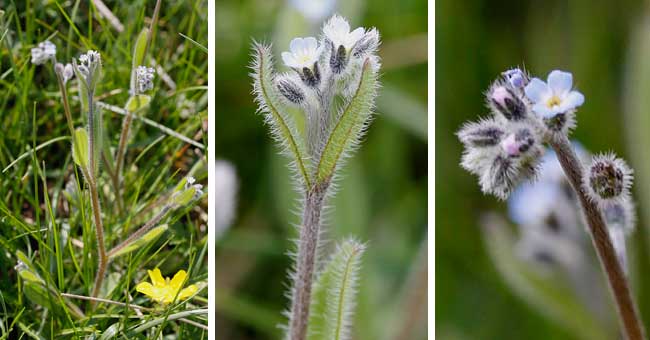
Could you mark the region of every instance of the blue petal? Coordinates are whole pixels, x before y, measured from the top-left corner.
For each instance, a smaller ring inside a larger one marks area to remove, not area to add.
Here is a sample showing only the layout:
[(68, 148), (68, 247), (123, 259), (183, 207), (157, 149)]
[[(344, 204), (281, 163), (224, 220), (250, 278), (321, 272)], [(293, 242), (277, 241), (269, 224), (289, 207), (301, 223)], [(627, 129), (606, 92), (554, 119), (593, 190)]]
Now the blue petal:
[(550, 118), (554, 117), (557, 113), (550, 109), (544, 104), (542, 103), (538, 103), (533, 106), (532, 109), (539, 117), (546, 118)]
[(561, 107), (562, 111), (566, 112), (567, 111), (575, 108), (582, 105), (584, 102), (584, 97), (580, 92), (576, 91), (571, 91), (568, 95), (563, 101)]
[(556, 94), (560, 94), (565, 93), (571, 90), (572, 86), (572, 75), (571, 73), (555, 70), (549, 74), (548, 79), (548, 85), (551, 90)]
[(525, 88), (525, 93), (528, 98), (535, 103), (540, 102), (545, 94), (549, 90), (546, 84), (541, 80), (537, 78), (533, 78)]

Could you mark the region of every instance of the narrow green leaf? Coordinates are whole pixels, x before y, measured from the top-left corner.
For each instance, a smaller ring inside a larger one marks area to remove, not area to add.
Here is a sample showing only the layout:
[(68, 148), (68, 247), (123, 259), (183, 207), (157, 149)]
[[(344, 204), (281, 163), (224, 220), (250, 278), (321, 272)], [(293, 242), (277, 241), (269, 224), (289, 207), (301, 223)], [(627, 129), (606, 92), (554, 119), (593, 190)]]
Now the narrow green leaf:
[(329, 181), (338, 167), (339, 167), (343, 158), (350, 153), (359, 142), (362, 136), (371, 116), (377, 89), (377, 73), (370, 60), (366, 60), (362, 69), (359, 83), (357, 88), (353, 95), (348, 99), (347, 104), (339, 113), (334, 126), (329, 136), (324, 148), (317, 166), (316, 182), (321, 183)]
[(364, 245), (353, 239), (348, 239), (339, 244), (336, 251), (323, 270), (314, 285), (311, 303), (311, 310), (308, 328), (308, 340), (341, 340), (350, 339), (350, 330), (354, 313), (356, 295), (358, 287), (359, 273), (361, 265), (361, 257), (365, 249)]
[(144, 65), (145, 51), (146, 50), (147, 38), (150, 30), (146, 27), (141, 30), (141, 31), (136, 39), (132, 59), (132, 69), (135, 70), (139, 66)]
[(83, 169), (86, 170), (89, 168), (89, 155), (88, 136), (87, 131), (83, 128), (77, 128), (75, 131), (74, 143), (72, 149), (74, 162)]
[(105, 330), (99, 338), (98, 340), (106, 340), (113, 339), (117, 338), (118, 335), (122, 325), (121, 321), (113, 324)]
[(255, 57), (252, 65), (253, 89), (256, 96), (255, 100), (259, 106), (258, 111), (264, 113), (265, 122), (270, 125), (273, 137), (283, 147), (283, 152), (289, 156), (294, 163), (297, 172), (307, 188), (311, 187), (311, 180), (308, 171), (307, 161), (304, 156), (306, 153), (304, 146), (304, 142), (297, 131), (294, 122), (287, 113), (280, 110), (283, 106), (278, 93), (274, 85), (274, 74), (272, 64), (272, 57), (269, 46), (259, 44), (255, 43)]
[(139, 94), (140, 95), (135, 95), (130, 97), (127, 102), (125, 106), (125, 109), (129, 112), (137, 112), (142, 109), (146, 107), (150, 103), (151, 99), (151, 97), (147, 95)]
[(159, 226), (152, 229), (140, 238), (129, 245), (121, 249), (115, 253), (110, 255), (111, 259), (113, 259), (131, 252), (138, 249), (147, 244), (154, 241), (168, 229), (168, 226), (165, 224)]

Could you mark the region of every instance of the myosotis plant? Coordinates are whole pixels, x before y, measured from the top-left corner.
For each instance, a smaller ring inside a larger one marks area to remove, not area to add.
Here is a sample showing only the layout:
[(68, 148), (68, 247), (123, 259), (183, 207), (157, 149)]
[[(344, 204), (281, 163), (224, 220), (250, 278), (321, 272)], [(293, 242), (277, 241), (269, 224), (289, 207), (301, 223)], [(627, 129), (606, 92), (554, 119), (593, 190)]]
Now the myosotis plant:
[(487, 103), (492, 112), (492, 116), (475, 123), (466, 123), (457, 134), (465, 149), (460, 166), (478, 176), (482, 191), (506, 200), (517, 186), (526, 181), (536, 180), (541, 170), (540, 165), (546, 144), (554, 151), (561, 167), (577, 198), (591, 237), (615, 300), (625, 337), (629, 339), (645, 339), (645, 334), (626, 274), (626, 268), (624, 236), (632, 230), (633, 204), (629, 191), (632, 184), (632, 171), (624, 161), (611, 154), (596, 156), (587, 165), (578, 156), (568, 138), (570, 132), (576, 125), (575, 111), (584, 103), (584, 96), (573, 88), (572, 73), (555, 70), (550, 73), (546, 82), (537, 78), (530, 79), (528, 75), (519, 69), (513, 69), (505, 72), (486, 92)]
[[(108, 160), (112, 158), (102, 146), (104, 138), (104, 129), (101, 110), (95, 100), (96, 91), (101, 83), (102, 71), (102, 60), (99, 52), (91, 50), (66, 65), (56, 62), (56, 46), (47, 40), (31, 50), (32, 63), (39, 65), (52, 61), (58, 82), (67, 123), (72, 139), (72, 153), (75, 164), (79, 167), (88, 186), (97, 247), (97, 268), (95, 281), (91, 294), (91, 298), (97, 298), (100, 294), (110, 260), (135, 250), (155, 239), (166, 230), (168, 226), (158, 224), (172, 211), (187, 206), (203, 195), (202, 186), (191, 177), (183, 178), (175, 188), (170, 191), (159, 212), (140, 228), (132, 233), (124, 240), (108, 251), (106, 247), (105, 233), (99, 195), (100, 165), (104, 159), (115, 190), (115, 200), (118, 211), (123, 212), (120, 193), (120, 175), (126, 150), (126, 141), (128, 137), (133, 114), (147, 106), (151, 98), (143, 93), (153, 88), (154, 69), (140, 65), (144, 62), (150, 42), (152, 29), (144, 28), (136, 40), (133, 56), (133, 66), (130, 87), (130, 96), (125, 107), (127, 111), (120, 136), (120, 140), (113, 167)], [(67, 82), (77, 76), (80, 107), (86, 122), (86, 128), (75, 128), (70, 106), (67, 88)], [(174, 293), (181, 288), (186, 276), (184, 270), (182, 275), (173, 280)], [(169, 289), (162, 285), (156, 285), (160, 272), (156, 269), (153, 289)], [(158, 1), (155, 9), (153, 25), (159, 9), (160, 1)], [(164, 303), (171, 303), (169, 293), (165, 294)], [(181, 293), (179, 298), (185, 298), (193, 294)], [(151, 293), (150, 288), (142, 290)], [(158, 296), (153, 299), (157, 300), (163, 299)], [(196, 289), (190, 291), (195, 294)], [(99, 300), (90, 300), (94, 303)]]
[(364, 250), (364, 245), (352, 239), (341, 242), (328, 262), (322, 266), (319, 251), (322, 245), (322, 214), (328, 198), (333, 194), (333, 183), (343, 164), (359, 144), (371, 118), (378, 85), (379, 58), (375, 55), (379, 44), (379, 35), (376, 29), (357, 28), (351, 31), (348, 22), (336, 14), (324, 25), (321, 38), (296, 38), (291, 41), (289, 51), (281, 53), (282, 59), (289, 72), (279, 74), (274, 71), (271, 46), (255, 43), (252, 64), (253, 91), (257, 103), (274, 137), (291, 161), (296, 187), (302, 197), (302, 220), (300, 224), (294, 268), (291, 275), (290, 307), (288, 313), (287, 337), (292, 340), (315, 339), (348, 339), (361, 256)]

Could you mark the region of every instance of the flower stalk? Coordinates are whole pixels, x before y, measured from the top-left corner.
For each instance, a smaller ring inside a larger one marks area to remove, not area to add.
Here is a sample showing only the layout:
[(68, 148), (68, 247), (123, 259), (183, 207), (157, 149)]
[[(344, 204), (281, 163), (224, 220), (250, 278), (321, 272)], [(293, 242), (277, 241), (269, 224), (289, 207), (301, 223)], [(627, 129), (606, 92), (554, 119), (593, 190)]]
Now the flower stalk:
[(592, 241), (596, 250), (610, 287), (614, 296), (620, 320), (628, 340), (636, 340), (645, 339), (645, 331), (626, 276), (617, 255), (601, 211), (594, 200), (590, 199), (582, 184), (584, 169), (575, 152), (572, 148), (568, 139), (564, 138), (553, 138), (549, 143), (554, 150), (567, 177), (579, 199)]

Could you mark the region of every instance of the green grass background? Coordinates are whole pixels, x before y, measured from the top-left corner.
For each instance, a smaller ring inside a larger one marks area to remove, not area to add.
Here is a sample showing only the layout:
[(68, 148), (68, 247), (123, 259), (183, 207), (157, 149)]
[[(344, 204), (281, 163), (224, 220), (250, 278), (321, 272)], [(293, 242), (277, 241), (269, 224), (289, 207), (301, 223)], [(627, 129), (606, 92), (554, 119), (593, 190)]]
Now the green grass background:
[(454, 134), (466, 120), (475, 120), (488, 112), (484, 104), (483, 93), (500, 72), (518, 64), (543, 79), (553, 69), (567, 70), (573, 73), (576, 86), (587, 98), (577, 115), (578, 126), (571, 136), (593, 152), (611, 150), (628, 159), (637, 172), (637, 181), (634, 190), (639, 202), (640, 222), (629, 243), (633, 257), (633, 283), (646, 325), (650, 324), (647, 247), (648, 203), (643, 199), (650, 188), (646, 179), (648, 174), (647, 144), (639, 136), (647, 135), (649, 110), (647, 105), (648, 51), (638, 43), (650, 39), (647, 30), (634, 39), (639, 24), (648, 17), (648, 3), (634, 0), (610, 1), (493, 1), (471, 0), (460, 1), (436, 0), (436, 118), (436, 303), (436, 336), (441, 339), (575, 339), (574, 335), (559, 325), (548, 320), (513, 293), (498, 274), (485, 250), (478, 219), (482, 213), (492, 210), (505, 214), (505, 204), (481, 194), (476, 178), (458, 167), (462, 148)]
[[(394, 1), (354, 1), (338, 1), (338, 12), (350, 19), (352, 26), (377, 27), (382, 36), (380, 55), (384, 62), (381, 79), (383, 87), (379, 92), (377, 115), (360, 149), (343, 169), (343, 178), (328, 217), (328, 240), (339, 240), (347, 236), (354, 236), (369, 244), (362, 260), (362, 279), (353, 335), (354, 339), (401, 339), (397, 332), (409, 322), (414, 322), (405, 339), (426, 339), (426, 270), (420, 277), (425, 284), (419, 288), (405, 289), (406, 282), (419, 253), (426, 255), (427, 219), (427, 16), (427, 2), (420, 0)], [(290, 37), (314, 35), (321, 24), (309, 25), (284, 1), (218, 0), (216, 9), (216, 157), (234, 163), (239, 179), (238, 207), (234, 224), (217, 242), (215, 266), (217, 275), (216, 290), (218, 339), (279, 339), (282, 333), (277, 326), (286, 322), (281, 314), (286, 307), (287, 273), (291, 263), (287, 253), (296, 234), (293, 226), (299, 222), (297, 197), (293, 190), (286, 158), (279, 156), (261, 116), (255, 113), (249, 68), (252, 39), (274, 43), (277, 70), (285, 69), (278, 61), (280, 52), (288, 48)], [(415, 305), (405, 306), (406, 296), (419, 296)]]
[[(75, 320), (59, 309), (46, 308), (27, 298), (23, 291), (24, 285), (14, 268), (17, 264), (16, 252), (20, 250), (30, 258), (39, 275), (56, 291), (84, 295), (90, 295), (96, 268), (94, 233), (88, 210), (83, 214), (72, 209), (63, 191), (68, 181), (83, 185), (80, 172), (75, 172), (71, 157), (69, 135), (52, 65), (33, 66), (30, 62), (30, 48), (47, 38), (56, 44), (58, 61), (67, 62), (90, 49), (98, 50), (102, 56), (104, 73), (96, 96), (106, 103), (122, 107), (127, 100), (133, 44), (138, 33), (149, 22), (156, 1), (104, 1), (125, 26), (124, 32), (119, 33), (101, 18), (89, 1), (8, 1), (1, 2), (0, 61), (0, 167), (4, 168), (21, 155), (27, 153), (26, 157), (0, 175), (0, 339), (34, 338), (38, 339), (79, 338), (120, 328), (116, 338), (147, 338), (162, 334), (179, 339), (207, 338), (206, 330), (166, 318), (182, 311), (207, 307), (207, 289), (189, 302), (169, 308), (159, 308), (140, 317), (125, 307), (102, 305), (93, 313), (87, 301), (71, 300), (86, 312), (86, 318)], [(150, 55), (173, 79), (177, 87), (174, 92), (157, 77), (150, 107), (141, 115), (207, 146), (206, 120), (207, 54), (202, 48), (182, 37), (181, 33), (207, 47), (207, 1), (163, 1)], [(135, 122), (127, 156), (123, 195), (127, 208), (124, 214), (118, 214), (112, 197), (113, 189), (105, 172), (100, 181), (100, 196), (108, 246), (114, 245), (128, 234), (125, 230), (138, 228), (159, 209), (159, 200), (185, 175), (192, 174), (200, 183), (207, 184), (206, 150), (189, 145), (151, 126)], [(133, 288), (137, 283), (148, 279), (146, 270), (159, 266), (166, 277), (181, 269), (190, 270), (189, 281), (195, 283), (207, 282), (207, 195), (195, 205), (177, 211), (165, 220), (170, 229), (153, 243), (113, 262), (109, 267), (107, 280), (116, 287), (106, 298), (126, 303), (126, 291), (133, 297), (131, 303), (157, 307)], [(122, 116), (104, 109), (105, 142), (114, 150), (117, 146)], [(182, 93), (197, 104), (189, 118), (181, 117), (176, 98)], [(71, 101), (73, 119), (77, 128), (86, 124), (75, 99)], [(132, 329), (142, 323), (163, 321), (162, 325), (152, 325), (134, 334)], [(187, 317), (203, 325), (207, 325), (207, 314)], [(76, 80), (68, 84), (71, 97), (76, 95)], [(34, 154), (34, 147), (50, 142)]]

